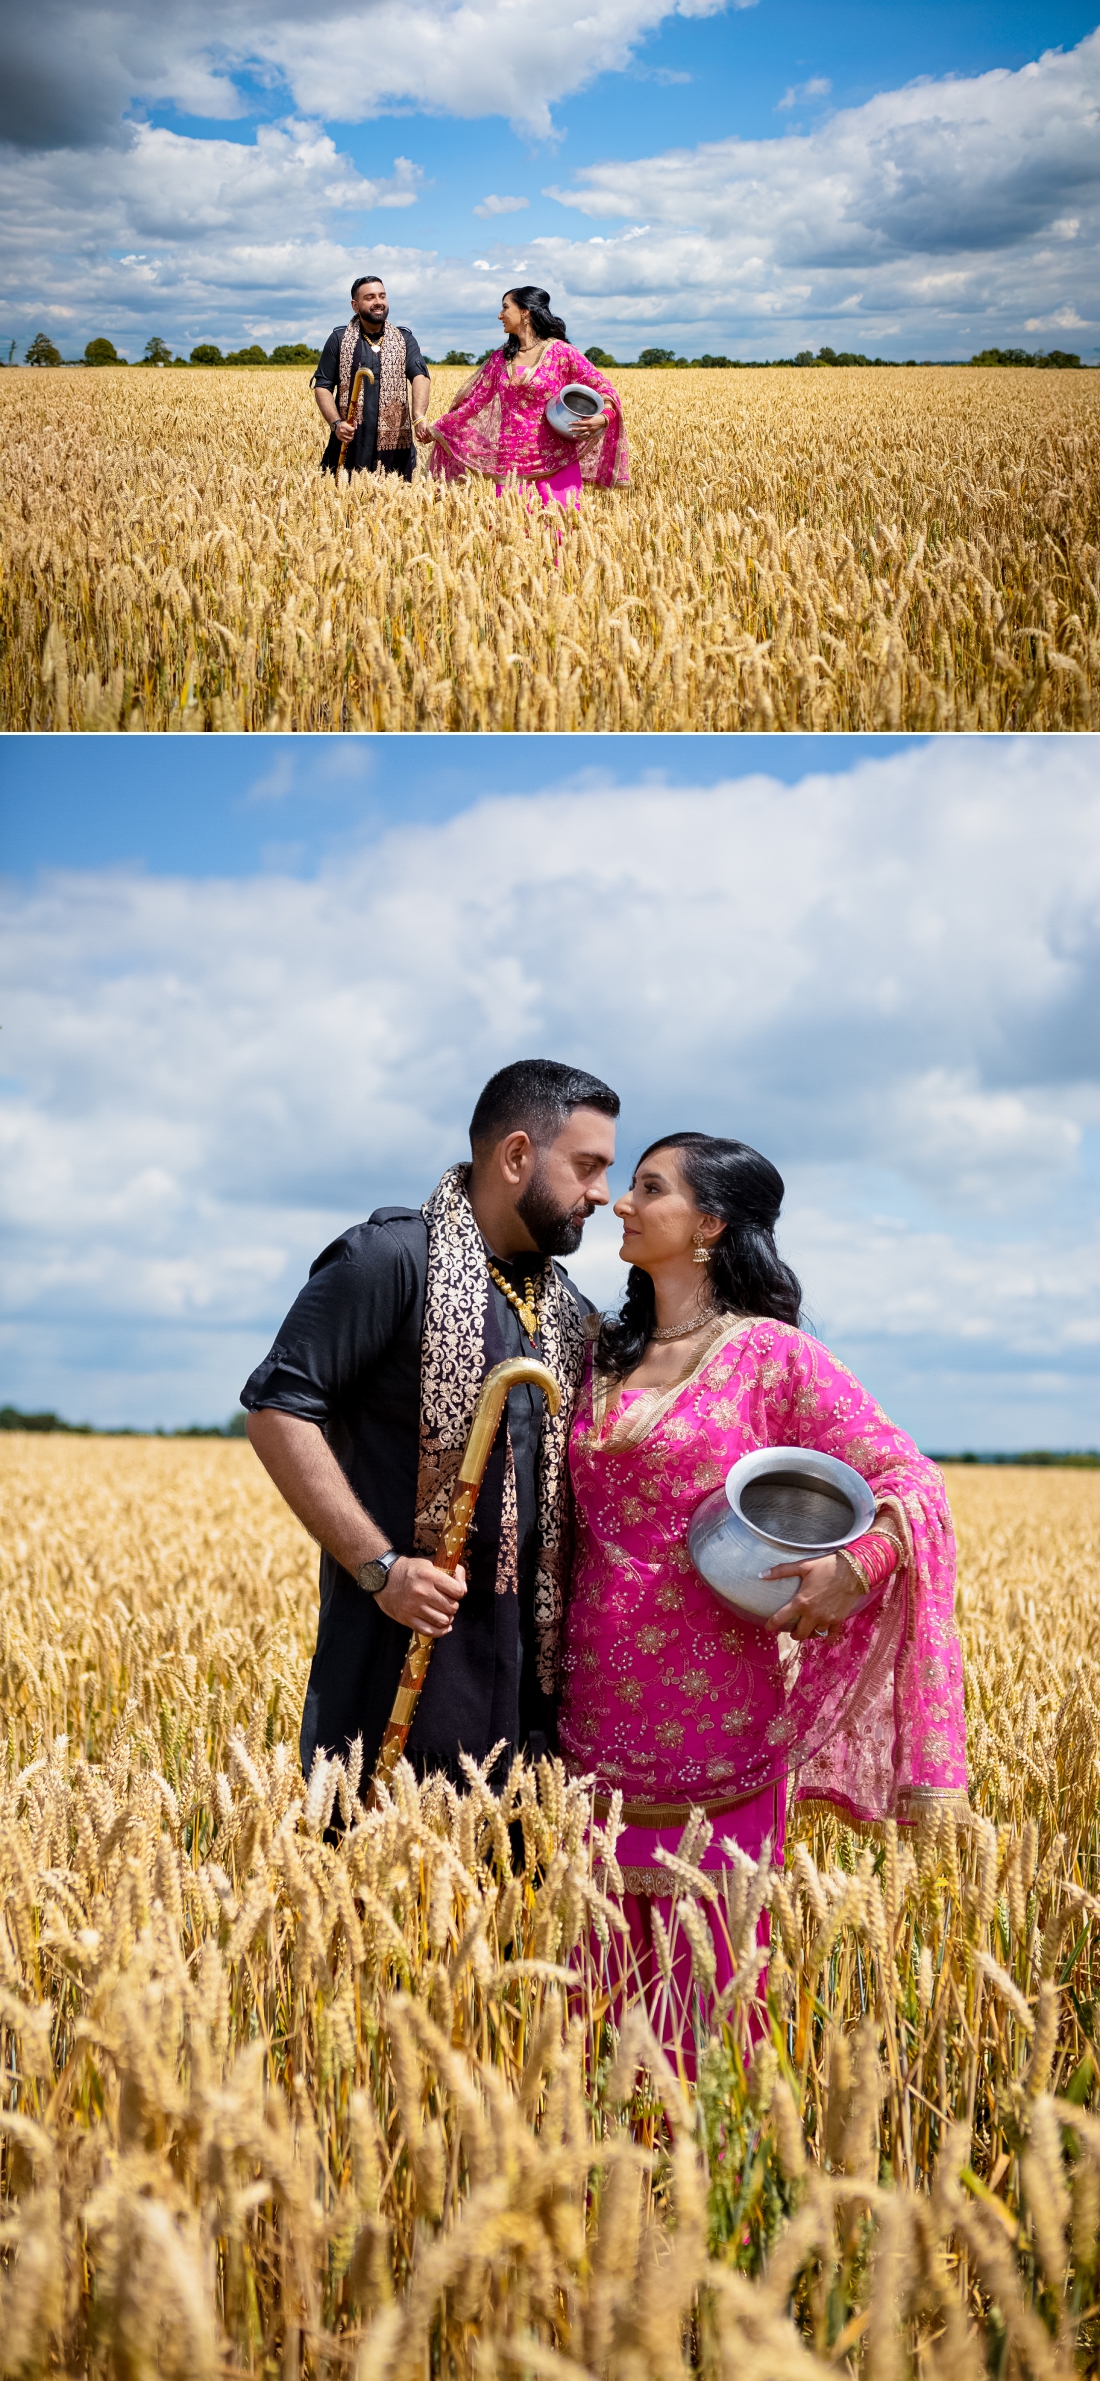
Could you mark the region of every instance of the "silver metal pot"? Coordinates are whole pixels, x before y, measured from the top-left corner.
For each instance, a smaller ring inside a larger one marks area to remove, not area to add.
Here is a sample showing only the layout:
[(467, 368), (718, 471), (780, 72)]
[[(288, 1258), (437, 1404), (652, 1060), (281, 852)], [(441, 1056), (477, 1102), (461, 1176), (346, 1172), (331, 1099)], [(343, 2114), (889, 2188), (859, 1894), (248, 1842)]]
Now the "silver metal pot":
[(598, 392), (585, 384), (568, 384), (545, 406), (545, 420), (559, 434), (567, 435), (582, 425), (592, 422), (604, 413), (603, 401)]
[(753, 1620), (766, 1619), (788, 1602), (798, 1585), (792, 1579), (769, 1581), (762, 1576), (778, 1563), (834, 1553), (864, 1534), (874, 1520), (875, 1496), (861, 1475), (839, 1459), (810, 1449), (772, 1447), (744, 1456), (730, 1471), (723, 1486), (707, 1496), (693, 1514), (688, 1533), (689, 1552), (695, 1568), (717, 1596), (734, 1610)]

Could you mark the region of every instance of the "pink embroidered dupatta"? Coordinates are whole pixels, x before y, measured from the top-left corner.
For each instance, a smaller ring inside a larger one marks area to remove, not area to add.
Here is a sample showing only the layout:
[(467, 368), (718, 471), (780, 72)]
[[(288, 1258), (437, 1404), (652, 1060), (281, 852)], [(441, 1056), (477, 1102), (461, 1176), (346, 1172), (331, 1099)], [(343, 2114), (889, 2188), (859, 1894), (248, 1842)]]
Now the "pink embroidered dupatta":
[[(596, 1775), (599, 1793), (623, 1792), (629, 1820), (671, 1823), (688, 1803), (703, 1804), (722, 1834), (721, 1813), (795, 1769), (799, 1799), (824, 1799), (857, 1821), (915, 1821), (922, 1807), (966, 1792), (962, 1662), (953, 1616), (954, 1540), (942, 1476), (839, 1362), (809, 1336), (771, 1319), (724, 1318), (678, 1388), (629, 1397), (606, 1419), (613, 1387), (588, 1370), (569, 1444), (578, 1531), (564, 1644), (560, 1740), (571, 1770)], [(839, 1457), (865, 1476), (906, 1554), (888, 1581), (855, 1611), (838, 1641), (782, 1639), (732, 1616), (693, 1570), (685, 1543), (691, 1512), (743, 1453), (768, 1445), (814, 1447)]]
[[(576, 457), (583, 480), (603, 486), (626, 484), (630, 474), (620, 401), (612, 383), (579, 351), (564, 341), (550, 340), (534, 371), (514, 382), (509, 378), (502, 350), (495, 351), (432, 428), (434, 444), (428, 467), (435, 476), (454, 480), (471, 470), (500, 482), (513, 472), (523, 479), (548, 480)], [(590, 386), (604, 398), (610, 419), (603, 433), (579, 444), (551, 429), (544, 416), (547, 402), (572, 381)]]

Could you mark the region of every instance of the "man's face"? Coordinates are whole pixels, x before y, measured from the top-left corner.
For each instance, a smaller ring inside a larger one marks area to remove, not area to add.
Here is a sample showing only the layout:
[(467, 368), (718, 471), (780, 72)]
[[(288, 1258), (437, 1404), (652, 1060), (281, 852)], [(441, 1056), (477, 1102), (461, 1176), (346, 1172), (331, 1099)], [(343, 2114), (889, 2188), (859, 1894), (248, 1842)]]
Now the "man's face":
[(366, 327), (372, 329), (383, 329), (388, 317), (388, 301), (384, 286), (380, 282), (371, 281), (360, 285), (354, 301), (355, 309)]
[(597, 1207), (610, 1203), (607, 1173), (615, 1154), (615, 1128), (614, 1121), (591, 1108), (575, 1108), (556, 1139), (548, 1147), (535, 1153), (534, 1162), (516, 1202), (516, 1210), (541, 1255), (564, 1256), (574, 1253), (580, 1244), (585, 1224)]

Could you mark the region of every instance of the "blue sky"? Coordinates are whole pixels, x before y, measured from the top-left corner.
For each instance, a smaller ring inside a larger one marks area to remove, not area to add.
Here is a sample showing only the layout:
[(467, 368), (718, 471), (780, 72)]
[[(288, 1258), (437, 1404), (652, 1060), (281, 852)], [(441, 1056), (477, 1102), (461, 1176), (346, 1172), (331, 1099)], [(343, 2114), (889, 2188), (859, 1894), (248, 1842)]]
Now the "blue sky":
[[(452, 736), (409, 739), (209, 738), (196, 749), (182, 739), (109, 738), (73, 746), (61, 740), (28, 736), (0, 741), (0, 870), (29, 882), (43, 870), (133, 867), (194, 878), (250, 875), (262, 871), (312, 877), (394, 823), (440, 823), (484, 798), (515, 794), (518, 748), (513, 739)], [(776, 783), (795, 784), (809, 772), (844, 775), (851, 768), (850, 742), (837, 737), (780, 738), (662, 735), (610, 737), (579, 734), (568, 740), (531, 738), (523, 746), (522, 793), (532, 798), (552, 789), (658, 785), (707, 787), (758, 773), (763, 764)], [(858, 746), (865, 758), (900, 753), (919, 738), (868, 735)]]
[[(936, 1448), (1099, 1444), (1100, 1178), (1100, 798), (1089, 739), (547, 739), (531, 747), (520, 790), (509, 740), (382, 739), (345, 745), (275, 738), (15, 740), (2, 747), (3, 1003), (0, 1013), (0, 1399), (106, 1422), (172, 1424), (225, 1415), (320, 1246), (379, 1202), (417, 1201), (457, 1153), (479, 1084), (505, 1059), (540, 1050), (596, 1066), (623, 1094), (622, 1169), (653, 1134), (688, 1123), (739, 1134), (770, 1154), (788, 1181), (782, 1245), (804, 1280), (810, 1319), (924, 1445)], [(575, 1269), (595, 1297), (613, 1302), (621, 1279), (613, 1231), (597, 1219)]]
[(455, 341), (478, 350), (495, 339), (500, 288), (523, 272), (548, 284), (581, 345), (600, 340), (627, 358), (654, 341), (690, 353), (779, 354), (827, 341), (893, 357), (966, 355), (988, 342), (1100, 353), (1096, 266), (1100, 58), (1095, 7), (833, 5), (828, 11), (801, 0), (596, 0), (577, 18), (521, 0), (364, 0), (319, 11), (306, 0), (228, 0), (216, 14), (193, 0), (155, 18), (140, 0), (107, 0), (93, 18), (73, 0), (45, 0), (36, 13), (8, 23), (0, 198), (6, 230), (0, 332), (20, 340), (45, 326), (74, 354), (99, 331), (136, 356), (153, 329), (185, 353), (198, 338), (320, 337), (341, 314), (350, 271), (380, 263), (399, 318), (411, 320), (432, 353)]

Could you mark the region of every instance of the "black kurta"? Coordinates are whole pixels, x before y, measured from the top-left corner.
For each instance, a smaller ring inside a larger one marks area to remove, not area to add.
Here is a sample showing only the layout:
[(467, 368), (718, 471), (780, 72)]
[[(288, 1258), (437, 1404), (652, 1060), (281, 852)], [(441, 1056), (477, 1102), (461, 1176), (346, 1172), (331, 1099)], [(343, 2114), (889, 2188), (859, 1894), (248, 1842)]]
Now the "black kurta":
[[(269, 1354), (248, 1379), (240, 1399), (248, 1410), (273, 1408), (319, 1424), (357, 1496), (398, 1551), (413, 1552), (419, 1448), (420, 1355), (427, 1272), (428, 1230), (418, 1210), (385, 1207), (335, 1240), (317, 1259)], [(554, 1741), (554, 1708), (540, 1692), (534, 1665), (533, 1598), (537, 1548), (537, 1460), (543, 1408), (542, 1391), (523, 1385), (510, 1392), (506, 1419), (516, 1473), (519, 1595), (495, 1593), (505, 1462), (503, 1423), (479, 1495), (466, 1563), (467, 1591), (449, 1636), (437, 1641), (409, 1737), (408, 1754), (419, 1770), (443, 1769), (458, 1781), (460, 1749), (481, 1759), (497, 1740), (538, 1753)], [(321, 1552), (319, 1630), (302, 1719), (301, 1757), (307, 1775), (318, 1745), (343, 1755), (350, 1741), (362, 1734), (367, 1772), (375, 1760), (400, 1676), (410, 1634), (386, 1616), (331, 1555)], [(490, 1283), (483, 1342), (485, 1369), (510, 1356), (536, 1354), (510, 1302)], [(499, 1264), (522, 1296), (524, 1278), (539, 1259)], [(591, 1306), (559, 1266), (554, 1268), (583, 1313)]]
[[(374, 374), (374, 381), (363, 382), (363, 417), (350, 444), (349, 473), (378, 468), (411, 479), (415, 465), (415, 445), (378, 452), (377, 437), (381, 371), (380, 349), (373, 348), (360, 332), (352, 365), (352, 383), (355, 371), (362, 365)], [(338, 398), (340, 348), (346, 326), (337, 326), (330, 334), (313, 377), (313, 386), (327, 389)], [(406, 382), (418, 376), (429, 377), (419, 345), (410, 329), (399, 325), (406, 344)], [(340, 442), (331, 434), (322, 461), (322, 470), (336, 474)]]

